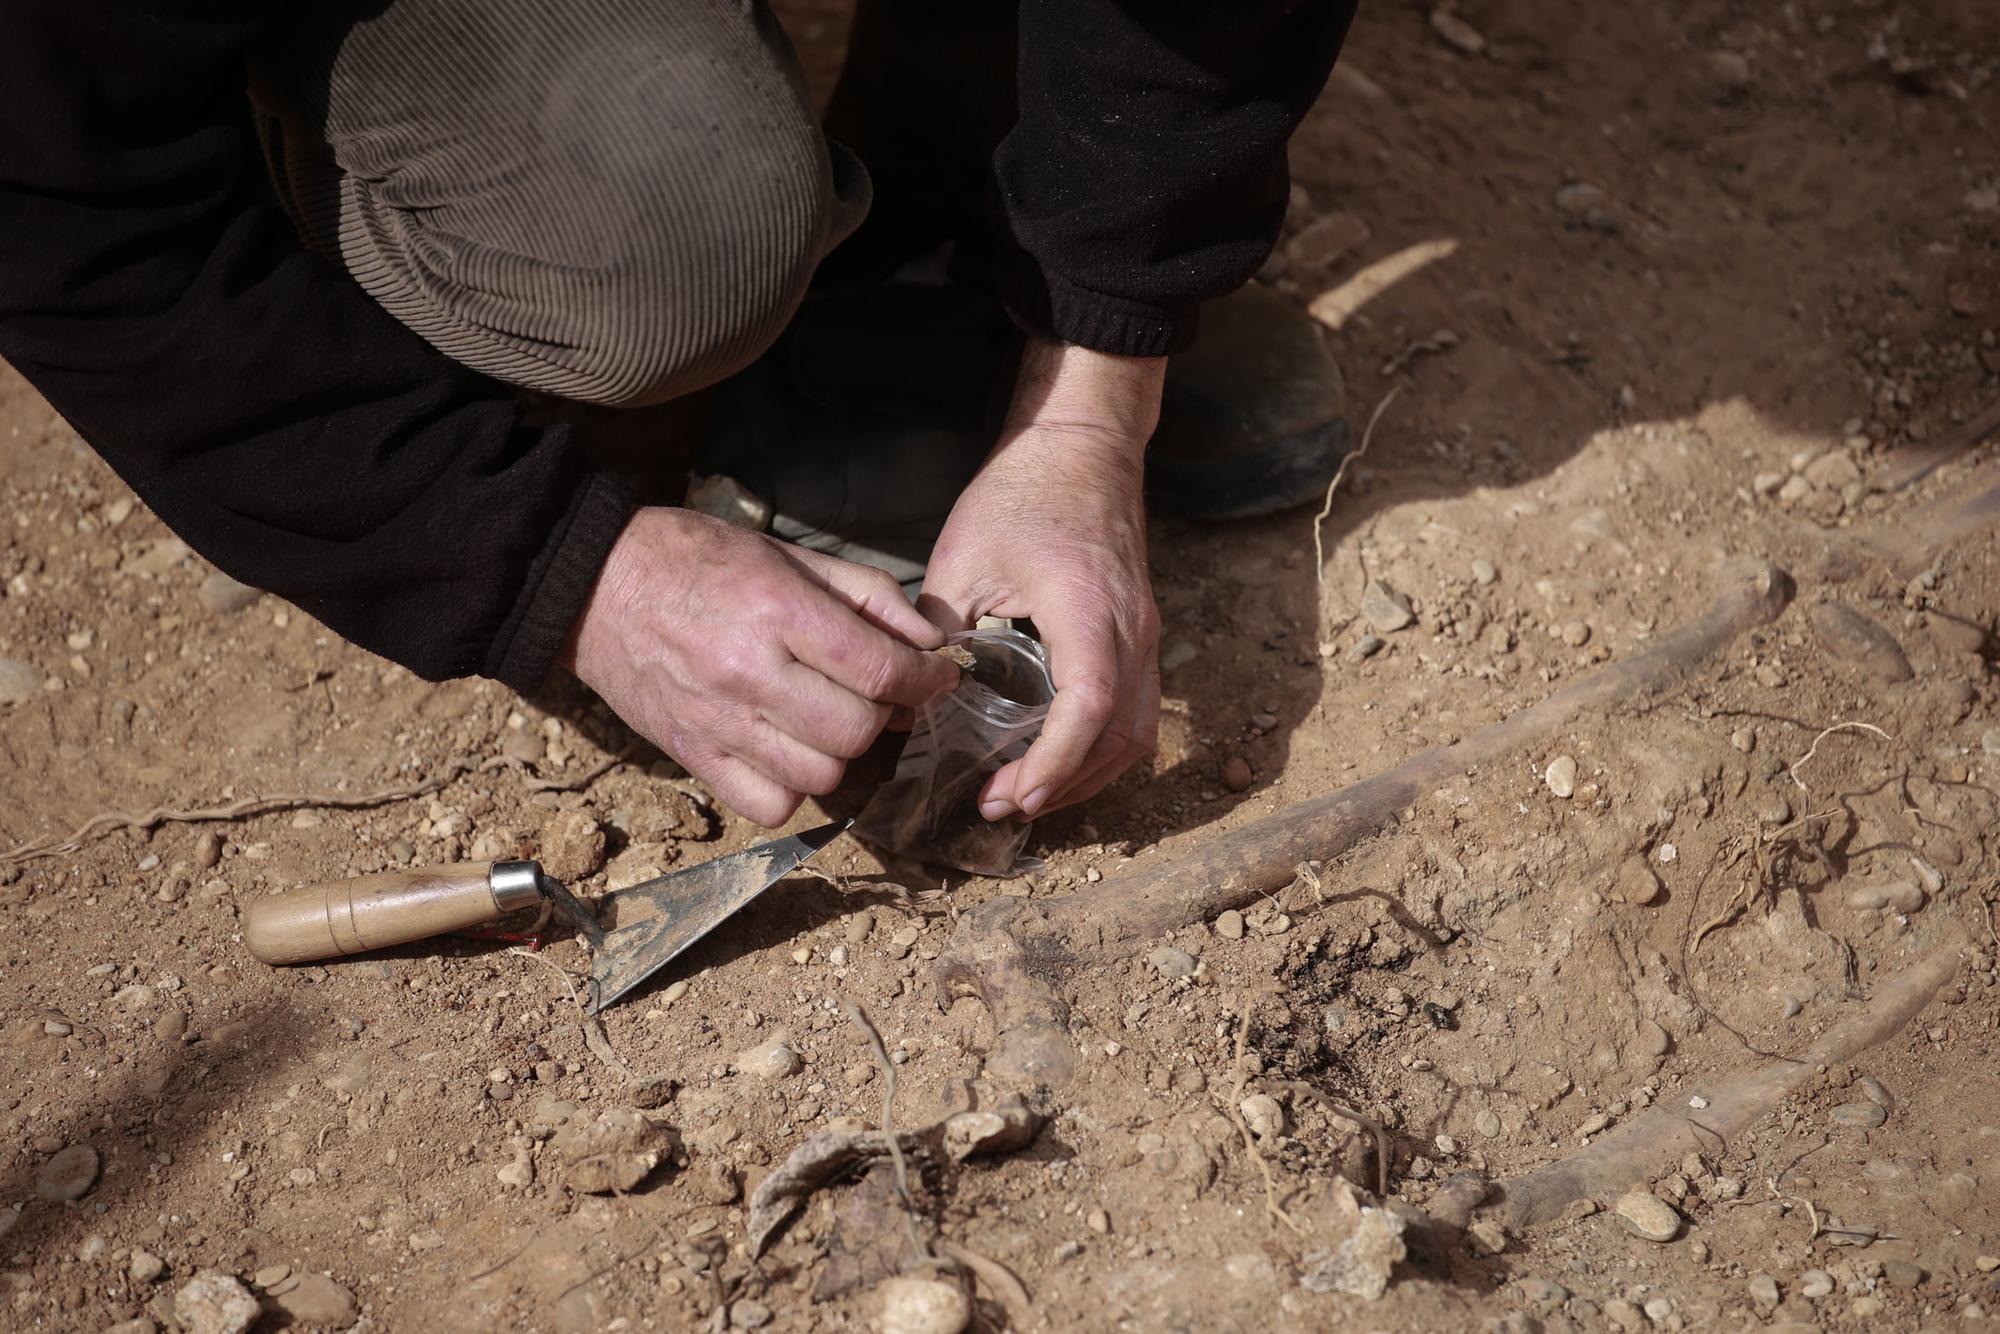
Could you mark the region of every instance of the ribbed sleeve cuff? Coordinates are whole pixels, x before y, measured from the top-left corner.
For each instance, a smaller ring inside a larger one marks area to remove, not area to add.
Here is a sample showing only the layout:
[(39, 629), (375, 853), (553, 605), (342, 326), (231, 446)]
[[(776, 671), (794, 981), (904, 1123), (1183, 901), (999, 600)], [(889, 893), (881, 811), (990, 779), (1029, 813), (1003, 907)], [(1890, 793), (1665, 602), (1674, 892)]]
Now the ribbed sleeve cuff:
[(588, 598), (611, 549), (636, 507), (630, 485), (609, 473), (597, 472), (586, 477), (530, 568), (520, 596), (490, 650), (482, 673), (528, 695), (540, 687)]
[(1112, 355), (1134, 357), (1161, 357), (1185, 350), (1194, 341), (1199, 307), (1165, 308), (1095, 292), (1046, 271), (1024, 252), (1016, 251), (1003, 262), (1002, 297), (1013, 319), (1030, 333)]

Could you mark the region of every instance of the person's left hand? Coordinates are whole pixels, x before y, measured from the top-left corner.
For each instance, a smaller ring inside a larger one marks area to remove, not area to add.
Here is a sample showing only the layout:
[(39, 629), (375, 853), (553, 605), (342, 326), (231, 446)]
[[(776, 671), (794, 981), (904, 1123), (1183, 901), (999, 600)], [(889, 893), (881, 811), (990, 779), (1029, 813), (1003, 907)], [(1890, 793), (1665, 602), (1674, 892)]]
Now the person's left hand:
[(1024, 757), (997, 772), (979, 796), (980, 811), (989, 820), (1038, 814), (1089, 798), (1155, 749), (1160, 704), (1159, 619), (1147, 568), (1142, 455), (1157, 419), (1164, 360), (1111, 357), (1072, 346), (1032, 343), (1025, 352), (1009, 422), (999, 444), (955, 505), (934, 549), (919, 607), (944, 629), (966, 629), (984, 615), (1032, 619), (1047, 644), (1057, 693), (1042, 733)]

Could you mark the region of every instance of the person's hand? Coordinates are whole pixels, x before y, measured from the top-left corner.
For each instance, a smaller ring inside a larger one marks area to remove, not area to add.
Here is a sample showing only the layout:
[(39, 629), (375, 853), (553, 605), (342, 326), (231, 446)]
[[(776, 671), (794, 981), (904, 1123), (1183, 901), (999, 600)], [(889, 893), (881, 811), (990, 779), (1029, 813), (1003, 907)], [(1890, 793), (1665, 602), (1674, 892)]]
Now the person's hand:
[(979, 796), (980, 811), (989, 820), (1040, 813), (1089, 798), (1156, 747), (1159, 717), (1159, 619), (1147, 568), (1142, 454), (1157, 420), (1164, 360), (1111, 357), (1076, 347), (1031, 343), (1025, 354), (1008, 425), (1001, 441), (957, 502), (936, 545), (919, 604), (932, 619), (950, 629), (967, 628), (983, 615), (1033, 619), (1048, 647), (1056, 693), (1044, 730), (1025, 756), (996, 773)]
[(881, 732), (894, 706), (918, 706), (957, 684), (958, 668), (930, 650), (944, 644), (943, 634), (907, 602), (895, 580), (881, 571), (799, 549), (688, 510), (653, 508), (637, 512), (614, 546), (566, 650), (566, 664), (632, 727), (671, 755), (736, 811), (769, 828), (785, 823), (807, 794), (824, 795), (839, 785), (847, 761), (864, 753)]

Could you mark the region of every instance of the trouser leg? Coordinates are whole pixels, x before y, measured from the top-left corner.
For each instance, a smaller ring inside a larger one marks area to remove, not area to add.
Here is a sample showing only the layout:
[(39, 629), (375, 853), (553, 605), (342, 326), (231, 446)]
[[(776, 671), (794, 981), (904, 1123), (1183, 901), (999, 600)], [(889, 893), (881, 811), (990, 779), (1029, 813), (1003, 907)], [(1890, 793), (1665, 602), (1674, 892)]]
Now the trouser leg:
[(277, 185), (309, 243), (336, 259), (393, 315), (454, 359), (503, 381), (586, 402), (632, 407), (672, 399), (732, 375), (770, 344), (793, 314), (818, 263), (867, 212), (868, 178), (849, 154), (828, 145), (812, 115), (789, 43), (762, 0), (390, 0), (323, 0), (294, 18), (255, 69), (252, 93), (266, 124)]

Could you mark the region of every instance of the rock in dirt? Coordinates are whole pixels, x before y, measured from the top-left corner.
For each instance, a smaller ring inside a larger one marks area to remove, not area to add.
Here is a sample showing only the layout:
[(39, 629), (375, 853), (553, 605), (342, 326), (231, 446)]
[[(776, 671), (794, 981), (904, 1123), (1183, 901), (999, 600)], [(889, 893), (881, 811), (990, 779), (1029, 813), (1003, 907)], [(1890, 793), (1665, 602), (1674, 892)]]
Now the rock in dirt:
[(1260, 1139), (1268, 1139), (1283, 1134), (1286, 1127), (1286, 1118), (1283, 1106), (1268, 1094), (1256, 1093), (1247, 1096), (1241, 1100), (1238, 1109), (1250, 1131)]
[(1340, 1292), (1374, 1301), (1385, 1293), (1394, 1266), (1408, 1255), (1403, 1235), (1404, 1219), (1383, 1209), (1363, 1206), (1356, 1227), (1337, 1249), (1312, 1252), (1304, 1258), (1305, 1271), (1300, 1285), (1315, 1293)]
[(1010, 1152), (1023, 1148), (1033, 1141), (1040, 1127), (1040, 1119), (1017, 1095), (991, 1108), (960, 1113), (944, 1121), (943, 1142), (947, 1154), (955, 1161)]
[(193, 857), (195, 868), (205, 871), (212, 869), (220, 862), (223, 845), (223, 838), (216, 830), (203, 830), (197, 835), (193, 847)]
[(1241, 940), (1245, 933), (1245, 919), (1240, 911), (1232, 909), (1219, 913), (1214, 922), (1214, 928), (1217, 935), (1225, 939), (1234, 940)]
[(677, 1148), (674, 1132), (649, 1121), (637, 1108), (610, 1109), (589, 1120), (580, 1118), (570, 1121), (551, 1141), (551, 1147), (565, 1166), (564, 1183), (580, 1193), (602, 1194), (633, 1189)]
[(1430, 25), (1434, 33), (1449, 46), (1467, 55), (1478, 55), (1484, 52), (1487, 46), (1486, 38), (1470, 24), (1447, 9), (1439, 8), (1432, 11), (1429, 17)]
[(1552, 759), (1544, 772), (1544, 782), (1552, 794), (1561, 799), (1569, 799), (1574, 795), (1578, 769), (1577, 761), (1571, 756), (1564, 754)]
[(1663, 1200), (1647, 1191), (1631, 1191), (1620, 1198), (1616, 1206), (1616, 1214), (1632, 1233), (1646, 1240), (1664, 1243), (1672, 1240), (1680, 1233), (1681, 1219), (1677, 1212)]
[(1614, 901), (1644, 906), (1657, 900), (1663, 888), (1659, 876), (1643, 858), (1632, 857), (1626, 860), (1620, 867), (1611, 897)]
[(1921, 1285), (1926, 1275), (1921, 1266), (1910, 1261), (1885, 1261), (1882, 1268), (1882, 1278), (1893, 1287), (1906, 1290), (1913, 1289)]
[(773, 1314), (767, 1305), (751, 1299), (744, 1299), (733, 1303), (729, 1309), (729, 1323), (731, 1328), (746, 1330), (759, 1329), (769, 1324)]
[(244, 1334), (258, 1318), (261, 1309), (257, 1300), (236, 1278), (216, 1271), (205, 1270), (199, 1272), (174, 1295), (173, 1315), (185, 1334)]
[(1781, 1299), (1779, 1287), (1772, 1275), (1760, 1273), (1752, 1276), (1747, 1285), (1752, 1301), (1761, 1309), (1768, 1310), (1776, 1307)]
[(1883, 1125), (1887, 1118), (1887, 1112), (1883, 1107), (1872, 1101), (1844, 1104), (1834, 1107), (1829, 1113), (1830, 1119), (1840, 1125), (1862, 1129), (1872, 1129)]
[(356, 1302), (351, 1291), (325, 1275), (306, 1274), (296, 1279), (293, 1284), (274, 1294), (275, 1303), (297, 1323), (339, 1329), (352, 1324), (356, 1316)]
[(1373, 630), (1380, 634), (1389, 634), (1405, 629), (1414, 623), (1416, 618), (1407, 597), (1378, 580), (1371, 580), (1364, 589), (1360, 606), (1361, 613)]
[(735, 1060), (735, 1066), (740, 1072), (757, 1078), (774, 1081), (796, 1074), (802, 1067), (802, 1060), (789, 1044), (786, 1034), (781, 1030), (765, 1042), (741, 1052)]
[(241, 583), (220, 571), (208, 576), (200, 586), (197, 596), (202, 605), (212, 612), (225, 615), (241, 612), (254, 603), (261, 595), (261, 590)]
[(1224, 763), (1222, 774), (1223, 784), (1232, 792), (1241, 792), (1247, 790), (1252, 784), (1254, 777), (1251, 767), (1246, 759), (1239, 755), (1231, 755)]
[(42, 675), (32, 664), (18, 658), (0, 658), (0, 705), (19, 705), (39, 696), (42, 691)]
[(1386, 641), (1374, 634), (1367, 634), (1357, 640), (1348, 651), (1348, 661), (1356, 663), (1365, 661), (1379, 653), (1386, 645)]
[(1810, 1269), (1799, 1274), (1798, 1292), (1800, 1296), (1810, 1300), (1819, 1300), (1832, 1294), (1835, 1288), (1835, 1283), (1830, 1273), (1823, 1269)]
[(515, 1152), (508, 1164), (497, 1170), (496, 1178), (502, 1185), (517, 1189), (524, 1189), (533, 1184), (536, 1174), (535, 1164), (531, 1153), (525, 1150)]
[(1887, 909), (1906, 914), (1918, 911), (1924, 903), (1924, 892), (1922, 887), (1912, 882), (1895, 882), (1890, 884), (1862, 886), (1850, 892), (1847, 899), (1851, 906), (1864, 910), (1878, 910)]
[(127, 1271), (133, 1282), (141, 1284), (151, 1283), (159, 1279), (165, 1272), (165, 1263), (159, 1256), (143, 1249), (134, 1249), (129, 1258)]
[(1193, 956), (1184, 951), (1172, 946), (1163, 945), (1155, 948), (1147, 956), (1148, 965), (1162, 977), (1172, 980), (1193, 977), (1198, 965)]
[(1874, 621), (1854, 609), (1839, 603), (1825, 602), (1813, 606), (1808, 613), (1808, 619), (1822, 647), (1829, 655), (1884, 683), (1895, 683), (1910, 680), (1913, 672), (1904, 650), (1892, 634)]
[(877, 1328), (880, 1334), (959, 1334), (971, 1321), (971, 1307), (965, 1292), (957, 1285), (934, 1279), (895, 1277), (885, 1281), (875, 1290), (878, 1304)]
[(35, 1175), (35, 1190), (38, 1197), (47, 1202), (58, 1203), (79, 1199), (91, 1189), (98, 1179), (101, 1161), (97, 1151), (88, 1145), (71, 1145), (58, 1151), (38, 1169)]
[(606, 836), (595, 816), (581, 808), (560, 813), (541, 839), (539, 861), (549, 875), (566, 883), (578, 881), (594, 873), (604, 865)]
[(140, 1316), (105, 1327), (103, 1334), (157, 1334), (159, 1327), (154, 1320), (146, 1316)]

